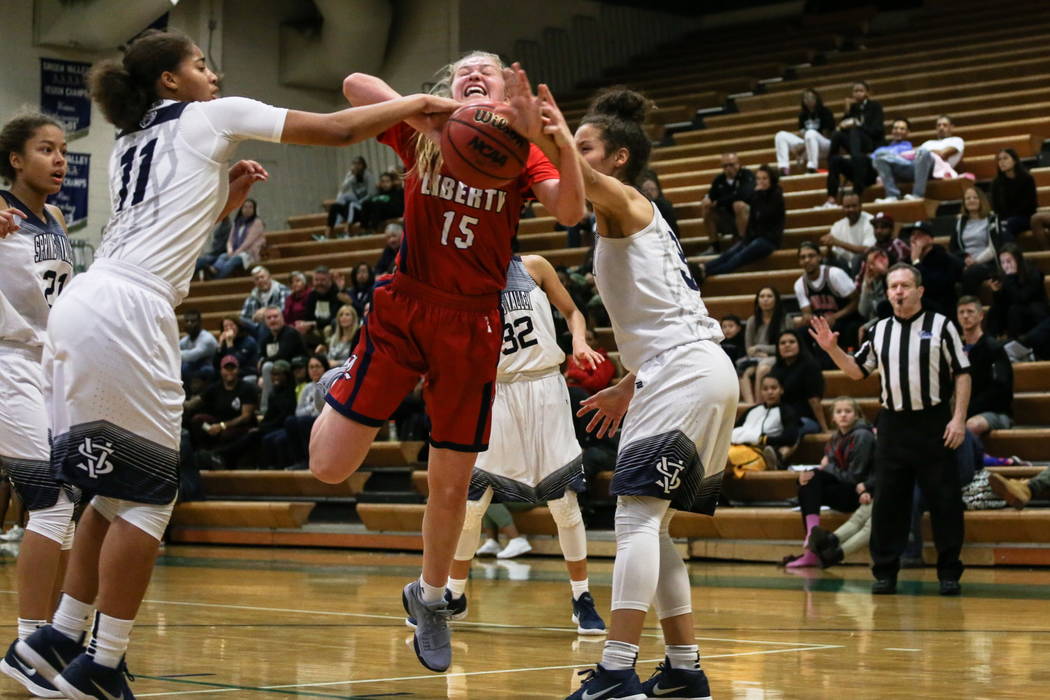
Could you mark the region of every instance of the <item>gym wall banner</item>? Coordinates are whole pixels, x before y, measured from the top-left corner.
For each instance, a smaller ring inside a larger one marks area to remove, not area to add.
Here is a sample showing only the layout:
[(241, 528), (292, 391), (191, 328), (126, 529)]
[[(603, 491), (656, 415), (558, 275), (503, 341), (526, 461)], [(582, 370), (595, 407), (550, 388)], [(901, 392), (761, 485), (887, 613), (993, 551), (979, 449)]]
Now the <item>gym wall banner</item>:
[(41, 58), (41, 87), (40, 106), (42, 111), (60, 119), (65, 124), (68, 140), (85, 134), (91, 122), (91, 103), (85, 79), (90, 63), (48, 58)]
[(67, 152), (68, 171), (62, 189), (56, 194), (49, 198), (49, 202), (61, 209), (66, 220), (67, 228), (71, 230), (82, 227), (87, 223), (89, 186), (90, 154)]

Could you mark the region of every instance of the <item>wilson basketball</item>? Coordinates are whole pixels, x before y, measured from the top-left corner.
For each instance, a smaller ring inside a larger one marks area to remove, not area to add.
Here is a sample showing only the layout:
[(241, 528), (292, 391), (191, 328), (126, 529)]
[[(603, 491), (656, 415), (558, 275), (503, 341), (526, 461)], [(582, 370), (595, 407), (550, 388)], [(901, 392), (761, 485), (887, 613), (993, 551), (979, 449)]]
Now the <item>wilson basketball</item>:
[(441, 151), (444, 161), (452, 175), (468, 185), (482, 189), (497, 188), (505, 185), (522, 171), (529, 153), (529, 141), (512, 129), (505, 118), (497, 115), (491, 103), (470, 103), (455, 111), (444, 127), (441, 143)]

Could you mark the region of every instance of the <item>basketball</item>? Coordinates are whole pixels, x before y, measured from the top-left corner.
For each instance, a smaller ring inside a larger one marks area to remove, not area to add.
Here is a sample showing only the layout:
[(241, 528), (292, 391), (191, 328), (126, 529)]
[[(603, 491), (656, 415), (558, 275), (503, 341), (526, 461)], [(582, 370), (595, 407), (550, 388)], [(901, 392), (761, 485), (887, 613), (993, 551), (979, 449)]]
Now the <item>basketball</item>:
[(496, 114), (492, 103), (472, 103), (463, 106), (454, 112), (444, 127), (441, 143), (441, 151), (444, 161), (452, 175), (468, 185), (482, 189), (499, 188), (515, 178), (523, 170), (529, 151), (529, 141), (512, 129), (506, 119)]

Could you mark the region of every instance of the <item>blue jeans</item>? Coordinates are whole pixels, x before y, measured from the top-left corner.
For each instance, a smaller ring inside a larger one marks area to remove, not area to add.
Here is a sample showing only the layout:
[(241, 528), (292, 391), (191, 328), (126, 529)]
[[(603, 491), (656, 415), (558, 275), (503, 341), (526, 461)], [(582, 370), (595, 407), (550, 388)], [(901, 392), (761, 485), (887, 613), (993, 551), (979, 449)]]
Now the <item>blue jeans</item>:
[(821, 428), (818, 422), (814, 419), (803, 415), (800, 419), (800, 428), (799, 433), (800, 437), (809, 434), (821, 433)]
[(881, 177), (888, 197), (900, 198), (901, 192), (896, 180), (905, 181), (914, 181), (913, 195), (917, 197), (924, 197), (928, 180), (932, 172), (933, 164), (933, 156), (929, 151), (919, 148), (913, 162), (896, 155), (884, 155), (874, 159), (874, 166)]
[(709, 276), (728, 273), (747, 264), (769, 256), (774, 252), (775, 248), (774, 244), (766, 238), (758, 237), (746, 242), (738, 242), (714, 260), (705, 265), (705, 274)]
[(241, 270), (244, 270), (243, 258), (239, 255), (230, 256), (224, 253), (214, 262), (214, 266), (217, 270), (217, 274), (215, 275), (215, 279), (221, 279), (226, 278)]

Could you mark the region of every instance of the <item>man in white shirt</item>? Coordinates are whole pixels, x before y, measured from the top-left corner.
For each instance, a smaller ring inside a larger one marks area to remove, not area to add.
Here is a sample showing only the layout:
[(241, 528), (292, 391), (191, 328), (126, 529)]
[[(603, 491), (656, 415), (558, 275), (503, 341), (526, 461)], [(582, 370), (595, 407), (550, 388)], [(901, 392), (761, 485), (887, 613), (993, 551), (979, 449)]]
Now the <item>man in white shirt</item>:
[(872, 215), (862, 210), (859, 194), (848, 193), (843, 196), (841, 205), (845, 216), (833, 224), (829, 233), (821, 237), (820, 244), (831, 247), (832, 261), (855, 276), (861, 262), (863, 254), (875, 243)]
[(218, 349), (218, 342), (213, 335), (202, 328), (201, 315), (198, 311), (191, 310), (184, 313), (184, 324), (187, 334), (180, 339), (179, 346), (182, 363), (182, 378), (184, 382), (189, 382), (193, 377), (198, 376), (209, 381), (214, 375), (213, 359)]
[(935, 126), (936, 138), (925, 141), (914, 153), (914, 158), (910, 160), (902, 155), (876, 158), (874, 165), (881, 178), (886, 191), (886, 197), (875, 201), (879, 203), (891, 202), (901, 199), (901, 193), (896, 181), (914, 181), (913, 193), (903, 196), (904, 199), (924, 199), (928, 178), (942, 176), (942, 171), (950, 176), (954, 176), (954, 168), (962, 160), (964, 149), (964, 139), (952, 135), (954, 124), (948, 115), (942, 115), (937, 118)]

